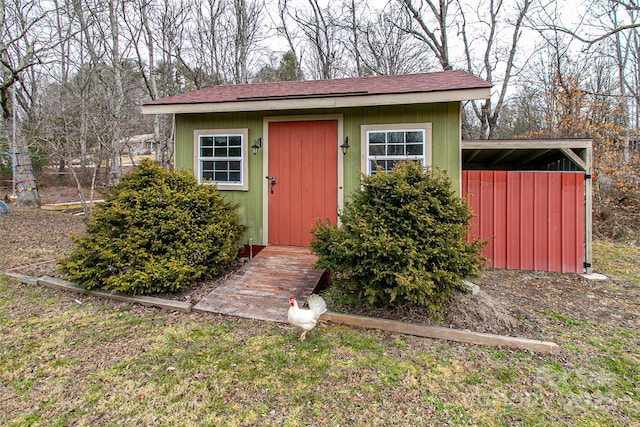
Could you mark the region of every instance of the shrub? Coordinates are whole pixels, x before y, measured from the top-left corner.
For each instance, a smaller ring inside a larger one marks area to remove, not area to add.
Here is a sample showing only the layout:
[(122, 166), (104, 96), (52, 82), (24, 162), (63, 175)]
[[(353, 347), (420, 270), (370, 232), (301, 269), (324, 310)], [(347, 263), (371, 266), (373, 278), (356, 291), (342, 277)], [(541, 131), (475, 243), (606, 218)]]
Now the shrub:
[(456, 195), (447, 176), (440, 171), (424, 170), (417, 162), (401, 162), (389, 173), (379, 172), (369, 177), (363, 177), (363, 188), (355, 193), (340, 215), (341, 226), (317, 223), (313, 230), (312, 249), (318, 256), (318, 267), (332, 270), (347, 289), (354, 291), (371, 305), (410, 302), (426, 307), (433, 318), (442, 310), (442, 303), (450, 299), (452, 289), (460, 286), (463, 278), (473, 276), (479, 269), (484, 260), (479, 256), (483, 242), (466, 240), (471, 212), (465, 201)]
[(98, 288), (132, 294), (145, 294), (183, 290), (193, 286), (198, 280), (218, 274), (237, 256), (237, 244), (246, 227), (239, 223), (235, 205), (228, 203), (213, 186), (198, 185), (196, 179), (188, 172), (169, 172), (147, 160), (107, 194), (104, 204), (88, 222), (86, 237), (74, 238), (76, 247), (68, 257), (57, 264), (66, 277), (89, 288)]

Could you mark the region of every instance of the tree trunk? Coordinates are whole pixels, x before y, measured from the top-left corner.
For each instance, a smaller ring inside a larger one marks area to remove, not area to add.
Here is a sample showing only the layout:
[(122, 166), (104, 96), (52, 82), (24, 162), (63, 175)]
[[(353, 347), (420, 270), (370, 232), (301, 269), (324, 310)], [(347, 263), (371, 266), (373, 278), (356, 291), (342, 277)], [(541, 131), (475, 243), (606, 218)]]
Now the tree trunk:
[(122, 62), (119, 44), (120, 38), (117, 16), (117, 3), (113, 0), (110, 2), (109, 15), (111, 26), (111, 34), (112, 42), (111, 49), (114, 72), (114, 98), (113, 112), (115, 119), (115, 125), (112, 136), (110, 155), (111, 164), (109, 185), (118, 185), (122, 174), (121, 170), (120, 153), (122, 146), (121, 138), (122, 134), (120, 128), (122, 121), (122, 109), (124, 102), (124, 93), (122, 77)]
[[(142, 28), (144, 32), (149, 62), (148, 66), (149, 70), (148, 78), (145, 74), (143, 64), (143, 59), (138, 49), (135, 50), (138, 54), (138, 59), (143, 77), (148, 81), (147, 87), (149, 92), (150, 98), (154, 100), (159, 98), (159, 94), (157, 86), (155, 69), (156, 63), (155, 54), (156, 44), (153, 32), (149, 20), (147, 7), (149, 3), (145, 2), (140, 5), (141, 21)], [(155, 158), (157, 163), (164, 167), (167, 167), (164, 162), (164, 157), (165, 145), (161, 141), (161, 115), (155, 115), (153, 119), (153, 143), (155, 151)]]

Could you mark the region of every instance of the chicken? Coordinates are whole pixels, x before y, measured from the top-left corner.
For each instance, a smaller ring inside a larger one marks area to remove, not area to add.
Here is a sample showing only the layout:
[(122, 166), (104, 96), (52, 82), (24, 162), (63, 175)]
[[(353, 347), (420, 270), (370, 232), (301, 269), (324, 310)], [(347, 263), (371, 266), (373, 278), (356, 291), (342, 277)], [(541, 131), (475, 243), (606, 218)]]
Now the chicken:
[(296, 299), (292, 297), (289, 298), (288, 322), (293, 325), (298, 327), (304, 330), (300, 337), (300, 341), (305, 341), (307, 332), (311, 330), (315, 327), (320, 316), (327, 311), (326, 303), (323, 298), (316, 294), (312, 294), (307, 301), (309, 309), (303, 309), (299, 308)]

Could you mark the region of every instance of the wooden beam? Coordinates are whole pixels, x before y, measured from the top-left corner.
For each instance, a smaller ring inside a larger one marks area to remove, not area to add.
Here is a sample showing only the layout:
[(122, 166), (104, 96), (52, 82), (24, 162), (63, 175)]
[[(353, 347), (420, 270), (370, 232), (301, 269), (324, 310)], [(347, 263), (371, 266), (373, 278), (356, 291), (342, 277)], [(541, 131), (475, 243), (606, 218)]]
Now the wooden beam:
[(586, 149), (585, 159), (586, 169), (585, 167), (586, 174), (585, 178), (589, 177), (585, 181), (585, 271), (588, 275), (592, 273), (592, 265), (593, 260), (592, 251), (592, 229), (593, 189), (593, 177), (592, 167), (593, 164), (591, 143)]
[[(82, 209), (82, 203), (78, 201), (79, 202), (69, 202), (50, 204), (43, 204), (40, 208), (44, 210), (51, 210), (58, 211), (56, 210), (78, 209)], [(87, 206), (91, 206), (91, 204), (97, 204), (104, 203), (104, 200), (100, 199), (101, 200), (93, 200), (92, 202), (88, 201), (85, 203)]]
[(470, 163), (471, 163), (474, 158), (482, 151), (480, 150), (475, 150), (465, 159), (465, 163), (469, 164)]
[(33, 284), (33, 285), (37, 284), (37, 279), (36, 277), (19, 274), (17, 273), (5, 272), (3, 273), (9, 280), (9, 281), (27, 284)]
[(497, 149), (547, 149), (570, 148), (591, 148), (592, 144), (592, 140), (588, 139), (538, 139), (534, 140), (463, 140), (460, 147), (464, 150), (480, 149), (478, 150)]
[(559, 346), (552, 342), (505, 336), (440, 327), (406, 323), (397, 321), (331, 312), (327, 312), (321, 316), (320, 321), (346, 325), (395, 332), (404, 334), (473, 344), (495, 346), (503, 346), (516, 349), (528, 350), (539, 353), (559, 354)]
[(191, 312), (192, 307), (191, 303), (163, 299), (154, 297), (142, 296), (131, 296), (119, 293), (100, 290), (88, 290), (74, 283), (51, 277), (46, 276), (37, 279), (37, 283), (46, 287), (80, 293), (98, 297), (111, 299), (124, 302), (135, 303), (147, 306), (151, 306), (169, 310), (188, 313)]
[(587, 163), (579, 156), (572, 150), (568, 148), (561, 148), (560, 151), (567, 157), (577, 166), (583, 171), (587, 171)]

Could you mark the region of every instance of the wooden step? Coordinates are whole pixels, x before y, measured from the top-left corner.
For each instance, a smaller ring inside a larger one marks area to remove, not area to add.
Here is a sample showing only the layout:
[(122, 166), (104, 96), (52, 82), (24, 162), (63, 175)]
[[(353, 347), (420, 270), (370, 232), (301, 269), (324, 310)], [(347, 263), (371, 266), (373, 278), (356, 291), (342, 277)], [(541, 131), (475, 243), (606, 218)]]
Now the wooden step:
[(218, 313), (248, 318), (281, 322), (287, 322), (288, 297), (293, 296), (299, 299), (300, 303), (314, 292), (325, 276), (325, 271), (313, 267), (318, 258), (305, 248), (282, 246), (267, 246), (250, 261), (246, 263), (223, 283), (195, 305), (192, 310)]

